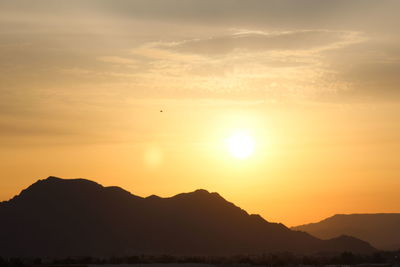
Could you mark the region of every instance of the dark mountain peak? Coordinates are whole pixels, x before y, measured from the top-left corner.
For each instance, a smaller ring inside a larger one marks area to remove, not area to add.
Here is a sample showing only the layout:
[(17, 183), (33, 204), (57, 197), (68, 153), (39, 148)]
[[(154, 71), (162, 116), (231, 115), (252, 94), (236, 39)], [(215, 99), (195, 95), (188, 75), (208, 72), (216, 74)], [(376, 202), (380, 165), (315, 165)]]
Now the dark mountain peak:
[(199, 189), (192, 192), (184, 193), (179, 194), (169, 198), (172, 201), (176, 201), (188, 204), (191, 203), (192, 205), (209, 207), (210, 209), (217, 208), (225, 207), (229, 207), (237, 209), (241, 209), (237, 207), (232, 203), (224, 199), (222, 196), (215, 192), (210, 192), (206, 190), (202, 189)]
[(171, 198), (189, 198), (208, 199), (218, 199), (226, 201), (224, 198), (217, 193), (215, 192), (209, 192), (208, 190), (202, 189), (198, 189), (192, 192), (184, 193), (182, 193), (174, 196)]
[(63, 180), (65, 179), (54, 176), (50, 176), (47, 178), (42, 180), (44, 180), (53, 181), (51, 180), (56, 181)]
[(61, 190), (84, 189), (89, 190), (91, 189), (98, 190), (104, 187), (99, 184), (90, 180), (80, 178), (70, 179), (65, 179), (57, 177), (51, 176), (45, 179), (39, 180), (24, 191), (39, 191), (46, 190), (47, 193), (50, 190)]
[(25, 205), (35, 205), (51, 202), (57, 201), (63, 204), (68, 203), (68, 205), (73, 203), (77, 204), (86, 202), (90, 200), (95, 201), (100, 201), (111, 198), (118, 199), (136, 199), (141, 197), (132, 195), (131, 193), (119, 187), (113, 186), (109, 187), (105, 187), (93, 181), (81, 178), (71, 179), (66, 179), (53, 176), (49, 176), (48, 178), (39, 180), (30, 186), (8, 202), (10, 204), (14, 204), (21, 203)]
[(209, 192), (208, 190), (202, 189), (198, 189), (191, 193), (191, 194), (203, 197), (222, 200), (225, 201), (226, 201), (219, 193), (215, 192)]
[(192, 193), (199, 194), (209, 194), (211, 193), (207, 190), (203, 189), (198, 189), (196, 190)]
[(81, 178), (67, 179), (57, 177), (53, 176), (49, 176), (48, 178), (39, 180), (35, 183), (31, 185), (28, 189), (38, 185), (44, 186), (42, 185), (49, 186), (47, 185), (56, 186), (63, 186), (61, 187), (68, 186), (80, 186), (98, 188), (102, 188), (103, 186), (93, 181)]

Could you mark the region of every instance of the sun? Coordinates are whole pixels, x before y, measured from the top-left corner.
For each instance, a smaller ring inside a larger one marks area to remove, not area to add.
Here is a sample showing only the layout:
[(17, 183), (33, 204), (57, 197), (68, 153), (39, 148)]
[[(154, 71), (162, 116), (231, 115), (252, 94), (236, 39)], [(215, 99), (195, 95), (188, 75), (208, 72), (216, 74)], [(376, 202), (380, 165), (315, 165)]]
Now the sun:
[(229, 150), (230, 154), (234, 157), (240, 159), (245, 159), (250, 157), (254, 152), (254, 146), (255, 146), (253, 138), (248, 134), (244, 132), (237, 132), (227, 139), (227, 143)]

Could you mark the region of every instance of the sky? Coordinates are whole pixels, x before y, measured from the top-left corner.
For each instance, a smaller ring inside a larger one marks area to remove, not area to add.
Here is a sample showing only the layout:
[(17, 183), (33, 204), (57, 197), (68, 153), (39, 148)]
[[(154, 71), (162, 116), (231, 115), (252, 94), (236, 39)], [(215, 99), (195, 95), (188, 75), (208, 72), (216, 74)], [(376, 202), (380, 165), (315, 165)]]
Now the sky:
[[(399, 212), (398, 195), (400, 189), (400, 33), (398, 12), (400, 5), (398, 0), (76, 0), (63, 1), (45, 0), (0, 0), (0, 200), (8, 200), (34, 182), (52, 175), (67, 178), (88, 178), (106, 186), (117, 185), (139, 196), (159, 195), (165, 197), (202, 188), (215, 192), (249, 212), (262, 215), (268, 221), (281, 222), (289, 226), (318, 221), (338, 213)], [(235, 157), (230, 150), (229, 139), (242, 132), (251, 140), (254, 151), (246, 158)]]

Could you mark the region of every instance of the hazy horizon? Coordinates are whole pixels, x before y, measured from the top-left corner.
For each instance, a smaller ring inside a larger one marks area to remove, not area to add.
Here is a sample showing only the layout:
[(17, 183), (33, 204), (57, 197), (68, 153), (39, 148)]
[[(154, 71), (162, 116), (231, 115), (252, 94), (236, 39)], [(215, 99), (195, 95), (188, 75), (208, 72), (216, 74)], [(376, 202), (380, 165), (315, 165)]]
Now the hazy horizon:
[(400, 1), (394, 0), (162, 0), (12, 1), (0, 0), (0, 167), (2, 171), (0, 182), (0, 201), (9, 199), (36, 181), (50, 176), (91, 179), (105, 186), (119, 186), (138, 196), (158, 195), (165, 197), (202, 188), (219, 194), (250, 213), (260, 214), (267, 220), (291, 226), (320, 221), (335, 214), (400, 212), (398, 205), (400, 158), (398, 154), (400, 147), (400, 33), (398, 13)]

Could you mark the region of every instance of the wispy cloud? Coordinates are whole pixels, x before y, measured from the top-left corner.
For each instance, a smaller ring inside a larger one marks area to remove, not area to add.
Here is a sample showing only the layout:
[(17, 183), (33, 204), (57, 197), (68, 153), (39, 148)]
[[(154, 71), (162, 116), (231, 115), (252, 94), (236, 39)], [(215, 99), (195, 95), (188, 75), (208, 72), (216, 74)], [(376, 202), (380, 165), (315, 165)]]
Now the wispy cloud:
[(335, 49), (361, 42), (366, 40), (361, 32), (347, 31), (317, 30), (273, 31), (275, 32), (268, 32), (257, 30), (244, 30), (242, 29), (228, 35), (212, 37), (204, 39), (185, 40), (180, 42), (175, 42), (160, 44), (159, 47), (168, 49), (172, 49), (181, 52), (208, 55), (216, 55), (246, 51), (246, 52), (279, 51), (320, 51), (330, 49)]

